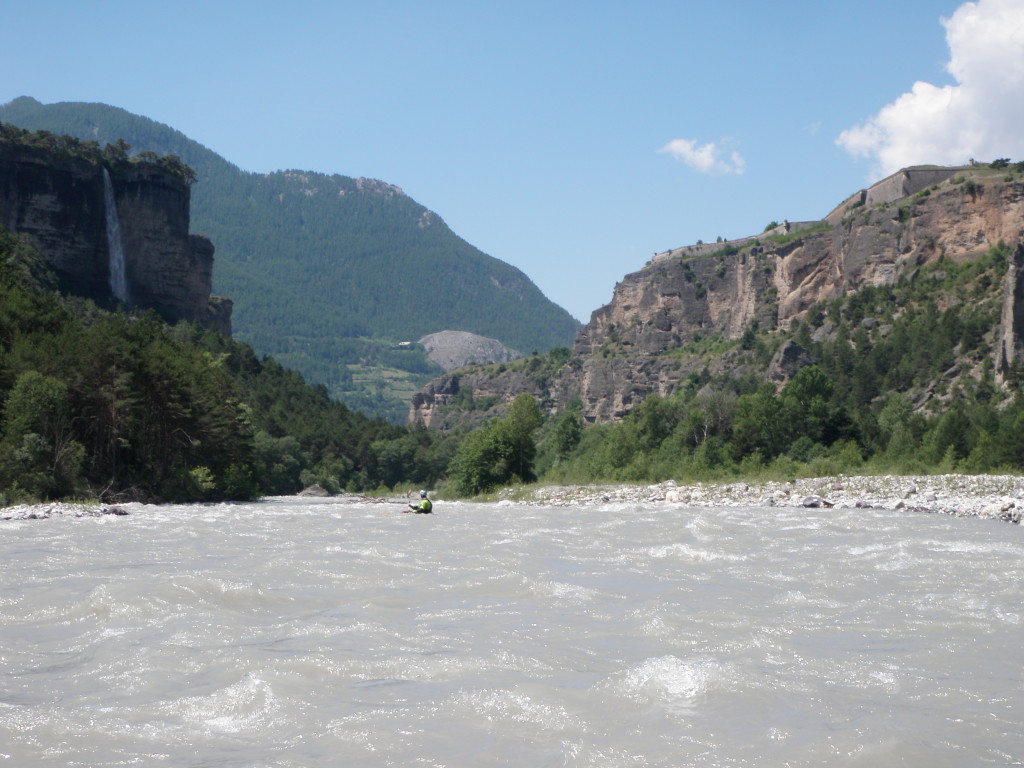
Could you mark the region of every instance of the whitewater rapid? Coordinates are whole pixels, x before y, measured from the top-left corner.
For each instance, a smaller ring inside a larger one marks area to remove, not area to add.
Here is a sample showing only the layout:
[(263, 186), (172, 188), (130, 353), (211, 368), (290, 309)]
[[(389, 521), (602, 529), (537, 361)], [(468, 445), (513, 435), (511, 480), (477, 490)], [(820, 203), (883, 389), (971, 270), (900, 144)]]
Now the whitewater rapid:
[(130, 515), (2, 521), (0, 530), (0, 766), (619, 766), (915, 766), (1020, 765), (1024, 759), (1024, 676), (1019, 657), (1024, 631), (1024, 530), (1003, 522), (865, 509), (699, 508), (676, 504), (626, 503), (576, 508), (439, 502), (432, 516), (399, 514), (400, 506), (325, 499), (276, 498), (248, 504), (125, 507)]

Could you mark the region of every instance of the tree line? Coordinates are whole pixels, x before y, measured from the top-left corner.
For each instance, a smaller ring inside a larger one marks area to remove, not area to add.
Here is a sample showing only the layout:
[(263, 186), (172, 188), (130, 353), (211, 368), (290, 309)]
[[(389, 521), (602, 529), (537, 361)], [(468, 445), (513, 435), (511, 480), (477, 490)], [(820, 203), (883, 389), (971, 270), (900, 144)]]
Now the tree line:
[(51, 157), (62, 157), (83, 160), (94, 165), (101, 165), (115, 169), (133, 162), (145, 162), (157, 165), (188, 184), (197, 182), (195, 171), (174, 154), (159, 155), (150, 151), (132, 155), (132, 146), (122, 139), (104, 145), (94, 140), (83, 140), (67, 134), (57, 134), (44, 130), (33, 132), (0, 121), (0, 142), (15, 146), (42, 149)]
[[(719, 480), (742, 477), (786, 477), (865, 472), (1019, 472), (1024, 470), (1024, 370), (1014, 369), (997, 385), (991, 361), (999, 293), (992, 288), (1006, 267), (1007, 250), (1003, 245), (967, 265), (939, 262), (892, 286), (872, 288), (819, 306), (788, 332), (754, 331), (733, 342), (748, 372), (741, 376), (691, 371), (671, 397), (649, 396), (617, 424), (586, 424), (578, 399), (546, 415), (533, 395), (521, 394), (502, 413), (474, 429), (445, 432), (398, 426), (355, 412), (271, 357), (260, 357), (249, 346), (185, 322), (169, 328), (153, 313), (110, 313), (81, 298), (60, 297), (45, 266), (26, 240), (0, 229), (0, 502), (77, 497), (165, 500), (240, 499), (269, 494), (291, 494), (315, 482), (332, 492), (381, 492), (416, 486), (440, 490), (447, 496), (476, 496), (510, 484)], [(805, 345), (816, 363), (800, 369), (782, 388), (765, 380), (763, 368), (780, 343), (790, 337)], [(574, 362), (566, 348), (513, 363), (545, 377)], [(973, 368), (973, 375), (950, 378), (959, 368)]]

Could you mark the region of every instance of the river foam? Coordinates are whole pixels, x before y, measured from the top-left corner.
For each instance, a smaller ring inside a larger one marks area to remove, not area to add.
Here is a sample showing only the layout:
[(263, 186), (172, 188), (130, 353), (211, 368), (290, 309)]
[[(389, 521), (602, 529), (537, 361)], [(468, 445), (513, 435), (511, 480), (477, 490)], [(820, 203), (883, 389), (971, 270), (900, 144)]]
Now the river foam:
[(619, 501), (578, 507), (437, 503), (433, 516), (401, 515), (394, 506), (341, 499), (279, 498), (248, 504), (127, 506), (128, 516), (62, 516), (0, 524), (0, 766), (393, 766), (631, 766), (1008, 765), (1024, 756), (1018, 713), (1024, 704), (1024, 677), (1016, 654), (1024, 611), (1024, 530), (1002, 522), (875, 509), (721, 506)]

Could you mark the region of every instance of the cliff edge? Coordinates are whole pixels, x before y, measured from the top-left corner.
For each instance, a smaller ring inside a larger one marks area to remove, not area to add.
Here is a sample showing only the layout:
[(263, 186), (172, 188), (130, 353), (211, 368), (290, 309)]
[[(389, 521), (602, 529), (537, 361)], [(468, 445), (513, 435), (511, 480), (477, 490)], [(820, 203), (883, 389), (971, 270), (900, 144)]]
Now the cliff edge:
[(214, 246), (206, 237), (190, 234), (190, 190), (188, 180), (160, 163), (130, 160), (101, 161), (99, 151), (67, 137), (22, 133), (17, 137), (0, 136), (0, 223), (10, 231), (28, 236), (49, 268), (55, 273), (62, 291), (91, 298), (104, 308), (118, 304), (155, 309), (167, 322), (186, 320), (216, 327), (223, 334), (230, 335), (231, 300), (211, 295)]

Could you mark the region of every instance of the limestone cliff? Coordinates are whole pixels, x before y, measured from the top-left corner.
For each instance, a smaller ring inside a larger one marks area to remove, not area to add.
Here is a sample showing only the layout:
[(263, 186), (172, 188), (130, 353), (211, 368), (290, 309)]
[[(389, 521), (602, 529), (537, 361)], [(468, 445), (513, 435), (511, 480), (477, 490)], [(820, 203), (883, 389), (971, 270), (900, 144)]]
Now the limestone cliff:
[(616, 287), (612, 302), (594, 313), (575, 341), (575, 351), (582, 355), (593, 354), (611, 342), (646, 355), (665, 352), (698, 335), (720, 334), (725, 339), (737, 339), (749, 325), (784, 328), (818, 302), (857, 291), (861, 286), (889, 284), (916, 267), (945, 256), (959, 262), (975, 258), (999, 242), (1015, 245), (1024, 238), (1024, 182), (946, 183), (928, 194), (876, 206), (847, 208), (834, 226), (827, 225), (787, 238), (756, 240), (745, 249), (722, 248), (718, 253), (701, 259), (660, 261), (626, 277)]
[[(1003, 313), (1000, 327), (991, 331), (999, 344), (997, 372), (1020, 360), (1024, 335), (1024, 183), (1017, 177), (966, 169), (913, 169), (899, 173), (849, 198), (820, 222), (782, 228), (760, 236), (708, 246), (692, 246), (664, 253), (616, 285), (611, 303), (595, 311), (575, 340), (572, 359), (534, 392), (551, 411), (573, 397), (580, 397), (585, 418), (594, 423), (618, 419), (650, 393), (669, 395), (697, 371), (740, 373), (734, 346), (723, 354), (700, 354), (714, 340), (733, 343), (751, 330), (786, 329), (820, 302), (854, 293), (866, 286), (886, 286), (943, 257), (959, 262), (975, 259), (1000, 242), (1016, 250), (1003, 285)], [(456, 419), (450, 404), (459, 398), (450, 381), (442, 390), (426, 388), (413, 400), (409, 420), (442, 426)], [(523, 384), (492, 370), (464, 373), (457, 382), (508, 401)], [(799, 350), (790, 348), (765, 376), (781, 384), (801, 363)]]
[(119, 226), (129, 305), (157, 310), (169, 323), (183, 319), (216, 326), (223, 333), (230, 335), (231, 300), (210, 296), (214, 247), (205, 237), (189, 234), (189, 184), (159, 164), (144, 162), (119, 162), (107, 170), (115, 210), (108, 208), (103, 165), (84, 157), (39, 146), (0, 141), (0, 223), (10, 231), (27, 234), (57, 277), (62, 291), (90, 297), (104, 307), (116, 303), (111, 285), (111, 238), (108, 234), (108, 216), (115, 216)]

